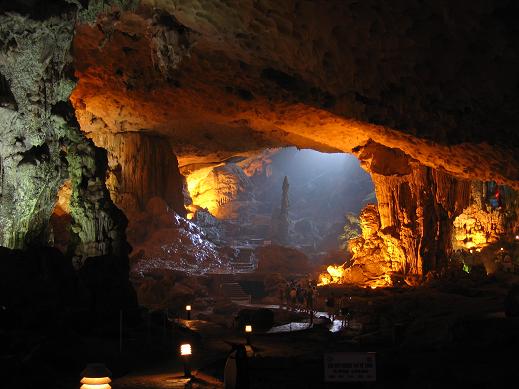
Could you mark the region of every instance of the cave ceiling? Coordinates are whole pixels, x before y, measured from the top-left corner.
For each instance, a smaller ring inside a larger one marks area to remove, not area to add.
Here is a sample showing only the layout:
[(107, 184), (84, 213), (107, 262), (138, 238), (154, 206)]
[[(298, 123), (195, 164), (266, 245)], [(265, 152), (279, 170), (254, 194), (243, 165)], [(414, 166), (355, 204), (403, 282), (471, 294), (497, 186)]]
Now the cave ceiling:
[(519, 137), (516, 132), (519, 112), (519, 74), (518, 25), (510, 16), (517, 6), (514, 2), (464, 2), (425, 1), (415, 2), (404, 0), (388, 3), (373, 1), (290, 1), (144, 0), (132, 11), (122, 12), (116, 9), (99, 16), (96, 22), (77, 24), (73, 45), (74, 65), (78, 84), (71, 97), (82, 129), (100, 146), (108, 147), (112, 134), (139, 131), (162, 135), (168, 139), (181, 165), (211, 162), (269, 147), (294, 146), (328, 152), (342, 151), (368, 156), (378, 144), (398, 149), (421, 163), (463, 178), (494, 179), (519, 189)]

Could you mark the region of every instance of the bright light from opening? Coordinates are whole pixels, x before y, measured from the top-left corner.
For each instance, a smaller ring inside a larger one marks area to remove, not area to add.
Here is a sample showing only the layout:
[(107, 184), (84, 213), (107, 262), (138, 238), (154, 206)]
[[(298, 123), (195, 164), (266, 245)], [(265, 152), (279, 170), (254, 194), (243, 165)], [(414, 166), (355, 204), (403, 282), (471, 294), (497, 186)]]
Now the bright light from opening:
[(246, 325), (245, 328), (245, 332), (250, 333), (252, 332), (252, 326), (250, 325)]
[(188, 356), (192, 354), (191, 345), (189, 344), (182, 344), (180, 348), (181, 354), (183, 356)]

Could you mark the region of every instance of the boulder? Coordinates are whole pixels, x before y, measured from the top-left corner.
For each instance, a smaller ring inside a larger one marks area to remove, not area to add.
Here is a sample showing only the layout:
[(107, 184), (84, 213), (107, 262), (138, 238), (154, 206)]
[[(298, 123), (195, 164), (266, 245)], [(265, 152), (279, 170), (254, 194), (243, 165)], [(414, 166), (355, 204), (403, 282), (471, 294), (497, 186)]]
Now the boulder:
[(274, 314), (272, 310), (264, 308), (259, 309), (243, 309), (239, 311), (237, 320), (238, 328), (244, 328), (245, 325), (252, 324), (253, 329), (266, 330), (270, 329), (274, 324)]
[(504, 303), (505, 313), (507, 317), (519, 317), (519, 285), (515, 285), (508, 293), (505, 299)]

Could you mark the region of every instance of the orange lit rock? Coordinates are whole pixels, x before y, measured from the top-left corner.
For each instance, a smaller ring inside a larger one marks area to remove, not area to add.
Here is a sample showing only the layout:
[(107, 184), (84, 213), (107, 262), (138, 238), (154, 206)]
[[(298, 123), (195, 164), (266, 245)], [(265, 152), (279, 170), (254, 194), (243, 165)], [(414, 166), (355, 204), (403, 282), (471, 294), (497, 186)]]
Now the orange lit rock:
[(178, 161), (172, 151), (167, 138), (141, 132), (132, 133), (97, 133), (91, 134), (93, 140), (108, 151), (109, 174), (107, 180), (107, 184), (112, 200), (128, 215), (144, 210), (148, 201), (154, 197), (161, 197), (171, 209), (181, 215), (185, 215), (184, 202), (184, 197), (182, 193), (182, 179), (178, 167)]
[(487, 201), (486, 184), (481, 182), (473, 182), (471, 188), (471, 201), (469, 206), (454, 220), (453, 241), (453, 249), (480, 249), (490, 244), (495, 243), (504, 237), (511, 234), (516, 231), (519, 224), (518, 211), (517, 207), (518, 203), (517, 195), (513, 191), (503, 188), (503, 193), (502, 206), (499, 208), (492, 207)]
[(188, 190), (194, 206), (205, 209), (218, 218), (231, 219), (236, 219), (239, 217), (240, 209), (245, 206), (249, 206), (252, 199), (250, 193), (252, 184), (247, 176), (239, 166), (233, 163), (227, 163), (214, 167), (210, 167), (199, 169), (186, 176)]

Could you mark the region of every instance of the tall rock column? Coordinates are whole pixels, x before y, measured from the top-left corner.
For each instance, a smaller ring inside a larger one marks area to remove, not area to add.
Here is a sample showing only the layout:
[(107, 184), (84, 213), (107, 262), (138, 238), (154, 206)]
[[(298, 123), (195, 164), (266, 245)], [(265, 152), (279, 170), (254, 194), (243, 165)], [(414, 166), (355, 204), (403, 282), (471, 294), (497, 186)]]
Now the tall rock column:
[(289, 189), (289, 185), (287, 176), (285, 176), (283, 181), (282, 188), (281, 205), (278, 212), (274, 212), (274, 217), (272, 221), (272, 225), (271, 236), (272, 240), (280, 244), (286, 245), (289, 241), (289, 217), (288, 213), (289, 207), (289, 198), (288, 193)]
[(158, 135), (139, 132), (127, 132), (125, 133), (95, 133), (91, 135), (95, 144), (104, 148), (108, 151), (108, 177), (107, 184), (112, 200), (131, 218), (132, 213), (144, 210), (149, 200), (154, 197), (161, 197), (169, 207), (182, 216), (186, 217), (186, 212), (184, 207), (183, 178), (179, 170), (178, 161), (171, 148), (168, 139)]
[(371, 142), (358, 150), (358, 156), (364, 168), (370, 172), (374, 183), (378, 202), (378, 211), (380, 219), (380, 230), (377, 234), (382, 240), (384, 246), (396, 248), (385, 251), (385, 260), (389, 264), (380, 268), (413, 276), (420, 277), (429, 271), (438, 269), (445, 265), (452, 248), (451, 238), (454, 218), (468, 205), (470, 194), (470, 182), (458, 179), (438, 170), (424, 166), (413, 160), (400, 150), (390, 148)]
[(67, 152), (68, 169), (72, 186), (72, 193), (70, 203), (70, 210), (73, 222), (71, 228), (75, 237), (73, 257), (75, 266), (80, 268), (86, 258), (105, 255), (114, 255), (120, 257), (126, 257), (130, 249), (126, 241), (125, 230), (127, 222), (125, 215), (113, 203), (105, 184), (105, 180), (108, 164), (106, 150), (95, 146), (91, 140), (86, 139), (78, 128), (70, 130)]

